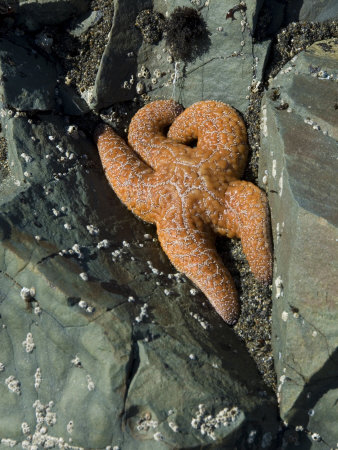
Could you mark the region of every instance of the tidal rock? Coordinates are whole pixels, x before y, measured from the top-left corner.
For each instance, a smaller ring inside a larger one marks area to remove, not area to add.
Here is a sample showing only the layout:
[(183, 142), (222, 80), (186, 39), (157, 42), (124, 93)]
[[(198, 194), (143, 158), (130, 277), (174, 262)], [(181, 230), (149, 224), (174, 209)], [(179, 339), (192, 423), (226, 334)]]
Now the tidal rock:
[(278, 380), (278, 397), (282, 419), (296, 429), (304, 431), (303, 441), (320, 440), (333, 448), (338, 440), (338, 430), (336, 426), (338, 407), (335, 400), (338, 394), (337, 374), (338, 366), (336, 323), (338, 319), (338, 305), (336, 292), (337, 266), (336, 242), (338, 238), (337, 147), (337, 108), (336, 101), (338, 66), (338, 46), (335, 39), (315, 43), (290, 61), (270, 83), (262, 104), (261, 132), (262, 141), (260, 177), (268, 192), (270, 204), (274, 239), (275, 261), (273, 289), (273, 341), (275, 364)]
[(23, 38), (16, 38), (12, 36), (10, 40), (4, 39), (0, 39), (0, 71), (2, 75), (2, 82), (0, 85), (0, 90), (1, 102), (6, 106), (21, 111), (42, 111), (51, 110), (55, 105), (56, 70), (54, 64), (31, 48)]
[(86, 32), (91, 28), (99, 21), (101, 20), (103, 15), (102, 11), (98, 10), (93, 10), (95, 11), (88, 12), (82, 16), (77, 20), (75, 24), (69, 31), (70, 34), (75, 37), (79, 37), (82, 34)]
[[(234, 12), (233, 18), (226, 19), (227, 14), (234, 6), (233, 2), (211, 2), (206, 5), (204, 1), (197, 2), (192, 6), (198, 9), (205, 23), (207, 31), (194, 58), (188, 61), (176, 60), (170, 52), (164, 34), (162, 40), (152, 45), (148, 39), (144, 39), (140, 30), (135, 24), (137, 15), (143, 10), (152, 7), (154, 12), (168, 18), (176, 7), (186, 5), (183, 1), (172, 3), (157, 1), (152, 5), (146, 0), (131, 3), (128, 7), (122, 2), (116, 0), (114, 4), (114, 19), (108, 43), (101, 61), (94, 88), (88, 97), (88, 101), (93, 108), (100, 109), (121, 101), (130, 100), (140, 95), (152, 100), (173, 97), (185, 106), (204, 99), (212, 99), (224, 101), (244, 112), (248, 104), (248, 95), (250, 90), (261, 78), (269, 51), (270, 39), (253, 44), (253, 38), (262, 2), (256, 1)], [(277, 29), (281, 21), (275, 21), (273, 29)], [(128, 39), (125, 39), (127, 29)]]
[(19, 0), (18, 4), (15, 8), (15, 12), (18, 18), (18, 22), (24, 25), (30, 30), (36, 30), (44, 26), (52, 25), (56, 25), (70, 19), (75, 16), (85, 12), (88, 8), (89, 0), (64, 0), (60, 1), (50, 0)]
[(140, 31), (135, 27), (136, 15), (143, 9), (151, 8), (151, 2), (148, 0), (143, 0), (127, 3), (119, 0), (115, 0), (113, 5), (114, 9), (114, 15), (112, 27), (107, 45), (104, 52), (99, 66), (93, 91), (87, 99), (88, 103), (93, 107), (97, 109), (111, 105), (114, 103), (131, 99), (135, 90), (134, 84), (137, 61), (137, 53), (142, 41)]
[(325, 1), (319, 0), (301, 0), (303, 1), (296, 0), (298, 1), (288, 2), (286, 10), (286, 18), (290, 21), (297, 21), (322, 22), (328, 20), (332, 20), (337, 19), (338, 15), (338, 3), (334, 0), (329, 0)]
[(72, 438), (72, 448), (104, 448), (108, 446), (131, 449), (192, 448), (207, 448), (211, 445), (250, 448), (275, 448), (278, 423), (276, 401), (264, 385), (244, 346), (211, 308), (201, 293), (191, 292), (192, 284), (173, 269), (158, 244), (154, 228), (139, 221), (117, 199), (106, 182), (95, 148), (82, 132), (59, 116), (45, 114), (32, 118), (2, 114), (2, 124), (7, 141), (10, 173), (1, 184), (0, 233), (0, 441), (4, 445), (15, 442), (20, 445), (58, 446)]

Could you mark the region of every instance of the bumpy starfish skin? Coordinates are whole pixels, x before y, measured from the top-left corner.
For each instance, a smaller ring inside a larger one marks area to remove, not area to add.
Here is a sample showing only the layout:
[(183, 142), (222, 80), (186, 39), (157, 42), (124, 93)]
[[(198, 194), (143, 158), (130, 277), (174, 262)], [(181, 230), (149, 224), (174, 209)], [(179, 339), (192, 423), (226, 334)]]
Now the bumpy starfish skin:
[[(132, 120), (129, 128), (128, 145), (108, 126), (99, 126), (95, 134), (101, 159), (108, 180), (118, 196), (135, 214), (146, 221), (156, 224), (159, 238), (162, 247), (175, 267), (193, 281), (206, 295), (216, 310), (227, 323), (234, 324), (238, 318), (239, 306), (236, 289), (232, 278), (215, 249), (215, 233), (240, 238), (252, 272), (260, 281), (269, 282), (271, 278), (272, 264), (267, 203), (265, 194), (251, 182), (239, 181), (245, 166), (248, 150), (245, 126), (242, 120), (232, 108), (220, 102), (204, 101), (196, 103), (184, 111), (175, 101), (165, 100), (152, 102), (139, 110)], [(167, 136), (164, 130), (170, 126)]]

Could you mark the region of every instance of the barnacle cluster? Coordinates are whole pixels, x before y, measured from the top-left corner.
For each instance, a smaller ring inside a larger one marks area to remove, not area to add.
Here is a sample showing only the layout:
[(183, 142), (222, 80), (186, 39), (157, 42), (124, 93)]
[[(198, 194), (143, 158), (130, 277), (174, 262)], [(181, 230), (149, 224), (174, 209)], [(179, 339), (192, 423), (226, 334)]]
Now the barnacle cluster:
[(142, 34), (144, 39), (147, 43), (154, 44), (158, 43), (161, 40), (164, 27), (165, 20), (163, 15), (150, 9), (147, 9), (142, 11), (137, 15), (136, 19), (135, 24), (140, 30)]
[(271, 70), (269, 71), (269, 77), (274, 77), (286, 63), (297, 54), (304, 50), (315, 42), (323, 40), (331, 37), (338, 38), (338, 21), (328, 21), (323, 23), (317, 22), (292, 22), (277, 35), (274, 52), (271, 61)]

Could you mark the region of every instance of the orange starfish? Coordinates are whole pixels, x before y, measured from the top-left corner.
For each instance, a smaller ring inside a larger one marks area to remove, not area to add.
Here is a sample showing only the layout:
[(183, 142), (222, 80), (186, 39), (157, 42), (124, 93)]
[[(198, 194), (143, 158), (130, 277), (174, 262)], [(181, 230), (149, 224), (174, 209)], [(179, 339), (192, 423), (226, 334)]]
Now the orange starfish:
[(249, 182), (239, 180), (245, 167), (248, 150), (245, 125), (234, 109), (225, 104), (215, 101), (202, 101), (194, 104), (182, 112), (181, 106), (172, 100), (154, 101), (140, 109), (133, 118), (129, 128), (128, 145), (108, 125), (100, 125), (96, 131), (97, 145), (106, 176), (119, 198), (141, 219), (156, 224), (159, 240), (163, 249), (175, 267), (193, 281), (206, 295), (216, 310), (228, 324), (235, 324), (239, 314), (239, 305), (236, 289), (232, 278), (215, 249), (215, 233), (241, 239), (244, 252), (255, 277), (264, 282), (270, 282), (272, 268), (268, 213), (266, 196), (259, 188)]

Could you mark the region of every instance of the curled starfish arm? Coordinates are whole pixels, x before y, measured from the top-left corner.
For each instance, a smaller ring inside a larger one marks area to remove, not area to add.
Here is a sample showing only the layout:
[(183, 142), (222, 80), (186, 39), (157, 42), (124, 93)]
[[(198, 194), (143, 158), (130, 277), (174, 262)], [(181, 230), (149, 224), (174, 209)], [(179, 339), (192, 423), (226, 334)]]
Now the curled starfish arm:
[(152, 204), (153, 196), (150, 195), (151, 183), (154, 176), (153, 170), (137, 157), (137, 156), (121, 137), (116, 134), (112, 128), (107, 125), (99, 125), (95, 132), (95, 137), (100, 157), (105, 173), (107, 179), (117, 195), (124, 204), (137, 215), (143, 219), (153, 223), (153, 216), (152, 212), (156, 209), (156, 205)]
[(238, 318), (240, 309), (236, 289), (232, 278), (216, 251), (213, 238), (208, 232), (200, 231), (195, 227), (191, 227), (188, 231), (183, 224), (177, 225), (177, 217), (165, 220), (162, 218), (157, 224), (157, 229), (159, 240), (163, 249), (176, 269), (182, 272), (202, 290), (220, 316), (230, 325), (235, 324)]
[(175, 153), (171, 147), (181, 147), (181, 152), (186, 152), (187, 149), (183, 146), (170, 140), (166, 136), (166, 129), (183, 110), (182, 106), (173, 100), (157, 100), (145, 106), (137, 112), (130, 123), (128, 135), (128, 143), (142, 158), (149, 166), (156, 169), (163, 163), (168, 161), (168, 157), (175, 158)]
[(226, 230), (218, 228), (217, 231), (230, 237), (237, 237), (241, 239), (243, 250), (249, 263), (252, 272), (257, 279), (268, 284), (271, 280), (272, 274), (272, 253), (270, 231), (270, 222), (266, 195), (261, 189), (249, 182), (237, 180), (230, 183), (225, 194), (225, 209), (226, 219), (223, 223), (227, 222)]
[(246, 130), (243, 120), (232, 107), (221, 102), (215, 101), (201, 101), (190, 106), (177, 117), (169, 128), (168, 136), (174, 140), (183, 144), (190, 144), (197, 139), (197, 146), (195, 150), (196, 155), (205, 159), (209, 157), (208, 162), (215, 161), (214, 167), (223, 171), (225, 177), (229, 174), (232, 178), (241, 176), (245, 166), (248, 151)]

